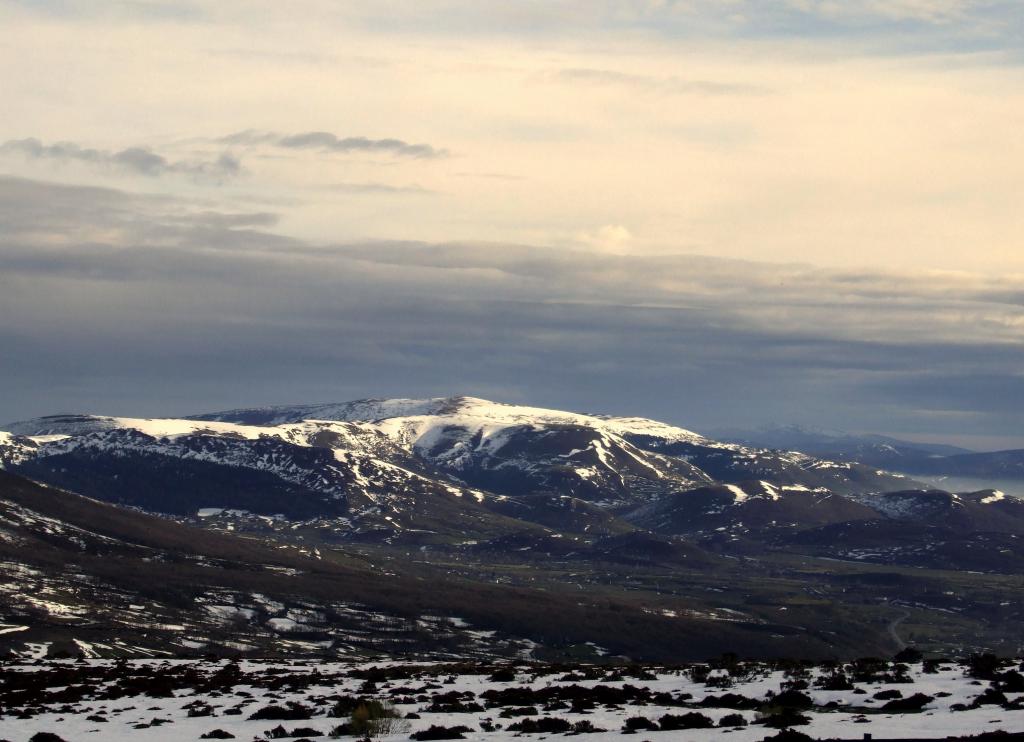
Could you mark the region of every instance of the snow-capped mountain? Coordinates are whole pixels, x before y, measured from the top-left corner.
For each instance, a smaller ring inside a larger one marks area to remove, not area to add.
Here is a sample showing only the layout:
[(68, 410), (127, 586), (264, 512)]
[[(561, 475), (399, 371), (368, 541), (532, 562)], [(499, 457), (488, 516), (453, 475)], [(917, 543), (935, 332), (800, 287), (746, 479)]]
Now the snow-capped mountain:
[[(127, 620), (146, 595), (169, 610), (145, 609), (151, 623), (197, 628), (187, 642), (236, 641), (239, 631), (253, 647), (280, 646), (280, 627), (304, 626), (284, 641), (326, 642), (336, 623), (347, 638), (359, 631), (342, 605), (335, 574), (279, 584), (271, 555), (279, 551), (404, 579), (400, 595), (364, 576), (342, 591), (372, 593), (380, 611), (415, 633), (420, 613), (462, 616), (471, 624), (540, 642), (594, 641), (632, 655), (651, 643), (679, 654), (698, 651), (688, 637), (715, 638), (715, 649), (760, 648), (768, 635), (775, 653), (815, 644), (825, 654), (840, 646), (859, 653), (887, 646), (894, 600), (946, 609), (953, 603), (943, 585), (983, 584), (989, 607), (952, 626), (923, 614), (915, 622), (933, 627), (936, 646), (965, 646), (981, 633), (993, 642), (1015, 637), (1019, 588), (1004, 579), (1024, 569), (1017, 541), (1024, 536), (1024, 502), (993, 491), (954, 494), (932, 490), (873, 467), (718, 441), (653, 419), (582, 414), (461, 398), (384, 400), (223, 412), (172, 420), (67, 414), (10, 424), (0, 443), (0, 517), (0, 573), (17, 590), (0, 596), (0, 618), (28, 626), (34, 596), (47, 601), (45, 631), (66, 635), (60, 606), (84, 606), (77, 633), (114, 587), (125, 592), (116, 612), (100, 611), (103, 630)], [(213, 558), (188, 567), (187, 584), (175, 576), (191, 551), (184, 538), (211, 550), (255, 548), (230, 569)], [(950, 570), (956, 577), (911, 584), (900, 575), (880, 594), (874, 571), (888, 566)], [(167, 575), (187, 606), (176, 615), (158, 575)], [(623, 644), (641, 625), (659, 638)], [(127, 647), (146, 638), (133, 628), (122, 635)], [(122, 558), (111, 537), (134, 544)], [(602, 632), (584, 637), (575, 627), (582, 622)], [(218, 540), (226, 530), (243, 535), (230, 544)], [(127, 507), (112, 509), (71, 493)], [(280, 597), (269, 597), (267, 581), (275, 582)], [(374, 633), (388, 638), (390, 622)]]
[[(410, 450), (448, 471), (470, 476), (484, 472), (525, 475), (534, 487), (545, 485), (528, 474), (538, 470), (539, 458), (548, 457), (541, 467), (549, 473), (560, 466), (572, 484), (586, 490), (586, 482), (603, 477), (600, 488), (618, 485), (620, 490), (630, 489), (623, 481), (635, 476), (650, 482), (666, 479), (664, 468), (671, 468), (671, 477), (686, 477), (687, 488), (714, 481), (736, 482), (765, 479), (774, 483), (816, 487), (827, 486), (836, 491), (880, 491), (906, 485), (902, 478), (855, 463), (837, 463), (794, 452), (774, 451), (715, 441), (692, 431), (646, 418), (579, 414), (564, 411), (496, 403), (471, 397), (422, 399), (370, 400), (333, 405), (249, 409), (194, 416), (198, 419), (244, 424), (254, 421), (295, 422), (311, 415), (336, 415), (335, 419), (373, 424)], [(564, 491), (568, 481), (559, 480), (559, 491)], [(512, 494), (522, 491), (523, 486), (514, 486)]]
[(247, 409), (192, 416), (184, 419), (150, 419), (85, 415), (54, 416), (10, 424), (0, 441), (0, 465), (34, 479), (105, 500), (214, 523), (229, 519), (254, 526), (294, 529), (296, 521), (325, 538), (391, 534), (421, 539), (498, 535), (539, 526), (577, 532), (619, 533), (635, 524), (676, 523), (678, 533), (710, 530), (730, 523), (815, 525), (852, 518), (866, 508), (842, 496), (909, 489), (906, 478), (852, 462), (834, 462), (802, 454), (717, 442), (692, 431), (645, 418), (603, 416), (496, 403), (471, 397), (364, 400), (347, 403)]

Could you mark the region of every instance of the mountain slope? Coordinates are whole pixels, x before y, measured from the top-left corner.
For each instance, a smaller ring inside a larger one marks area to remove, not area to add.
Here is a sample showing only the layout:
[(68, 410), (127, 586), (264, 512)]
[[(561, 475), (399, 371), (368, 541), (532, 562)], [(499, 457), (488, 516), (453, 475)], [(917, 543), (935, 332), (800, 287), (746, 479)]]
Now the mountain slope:
[[(530, 466), (518, 466), (514, 458), (520, 450), (530, 456), (547, 455), (549, 464), (568, 464), (579, 471), (562, 470), (571, 477), (557, 482), (564, 488), (572, 479), (586, 491), (586, 478), (612, 473), (601, 485), (622, 481), (628, 471), (650, 483), (665, 478), (665, 466), (672, 468), (671, 475), (690, 487), (718, 480), (730, 482), (764, 479), (776, 484), (828, 487), (837, 492), (880, 491), (907, 487), (905, 478), (853, 463), (836, 463), (793, 452), (769, 451), (711, 440), (691, 431), (644, 418), (589, 415), (539, 408), (500, 404), (468, 396), (419, 400), (371, 400), (335, 405), (265, 408), (194, 416), (198, 419), (245, 423), (258, 419), (295, 421), (312, 412), (343, 415), (345, 420), (372, 423), (399, 442), (448, 471), (494, 480), (490, 473), (499, 468), (503, 474), (522, 473)], [(601, 455), (614, 447), (616, 461), (611, 463)], [(621, 489), (610, 501), (632, 500)], [(518, 493), (529, 484), (505, 485)]]
[(292, 655), (427, 654), (449, 656), (520, 654), (525, 650), (558, 653), (587, 641), (640, 659), (691, 660), (728, 651), (761, 652), (765, 630), (780, 634), (770, 653), (826, 656), (838, 649), (827, 638), (788, 627), (669, 617), (648, 610), (643, 598), (627, 596), (613, 603), (598, 595), (576, 595), (467, 581), (405, 565), (400, 573), (340, 554), (292, 547), (201, 530), (45, 487), (0, 471), (0, 613), (3, 619), (0, 649), (29, 654), (58, 651), (98, 653), (104, 656), (195, 653), (210, 650)]
[[(349, 538), (433, 542), (494, 537), (522, 530), (550, 529), (591, 535), (624, 533), (635, 527), (619, 516), (669, 499), (685, 506), (691, 527), (707, 529), (723, 522), (715, 502), (705, 502), (706, 523), (698, 525), (700, 494), (687, 499), (684, 493), (715, 485), (770, 487), (782, 493), (787, 503), (816, 501), (791, 493), (810, 491), (838, 496), (907, 488), (913, 484), (905, 478), (851, 462), (836, 463), (793, 452), (763, 450), (713, 441), (689, 430), (642, 418), (601, 416), (495, 403), (471, 397), (369, 400), (335, 404), (237, 410), (179, 419), (149, 419), (80, 415), (55, 416), (12, 424), (0, 444), (0, 465), (41, 481), (105, 500), (183, 517), (198, 517), (216, 527), (310, 535), (328, 541)], [(828, 506), (837, 513), (854, 506), (833, 499)], [(819, 507), (806, 525), (822, 523)]]
[(374, 428), (347, 423), (311, 422), (269, 428), (205, 422), (74, 416), (17, 424), (14, 429), (45, 431), (45, 444), (32, 444), (33, 438), (18, 437), (11, 440), (28, 442), (13, 450), (6, 465), (32, 478), (102, 499), (169, 514), (193, 515), (202, 510), (236, 510), (296, 520), (328, 519), (334, 527), (359, 534), (379, 530), (471, 530), (480, 525), (483, 533), (500, 532), (514, 526), (481, 505), (484, 495), (448, 478)]
[(780, 530), (799, 531), (819, 525), (877, 518), (879, 514), (869, 507), (825, 491), (813, 491), (802, 487), (784, 486), (777, 487), (761, 481), (732, 485), (710, 486), (665, 498), (628, 513), (625, 517), (631, 522), (657, 533), (673, 535), (688, 535), (705, 534), (715, 531), (733, 534), (756, 534), (763, 538)]

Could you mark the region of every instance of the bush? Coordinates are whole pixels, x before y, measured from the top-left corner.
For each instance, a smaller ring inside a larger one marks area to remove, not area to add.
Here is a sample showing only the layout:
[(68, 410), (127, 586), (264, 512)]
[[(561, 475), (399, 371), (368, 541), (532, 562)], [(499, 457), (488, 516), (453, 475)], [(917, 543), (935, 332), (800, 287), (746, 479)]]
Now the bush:
[(415, 740), (422, 742), (437, 740), (441, 740), (464, 739), (464, 733), (473, 731), (465, 726), (446, 727), (442, 726), (432, 725), (426, 730), (422, 730), (412, 734), (409, 738)]
[(394, 708), (393, 704), (387, 701), (368, 700), (357, 707), (352, 713), (348, 726), (352, 734), (373, 738), (408, 732), (410, 728), (409, 722), (401, 717), (400, 713)]
[(658, 731), (659, 727), (656, 723), (645, 717), (641, 716), (637, 716), (626, 719), (623, 730), (631, 732), (640, 731)]
[(880, 681), (882, 674), (888, 670), (888, 662), (879, 658), (869, 657), (856, 659), (851, 665), (852, 679), (854, 683), (868, 683)]
[(813, 742), (813, 738), (807, 735), (791, 729), (784, 729), (773, 736), (764, 738), (763, 742)]
[(813, 700), (807, 695), (797, 690), (787, 690), (771, 699), (768, 705), (775, 707), (791, 708), (796, 709), (810, 709), (813, 705)]
[(271, 705), (267, 706), (258, 710), (248, 718), (250, 720), (309, 720), (312, 716), (312, 709), (299, 703), (293, 702), (289, 702), (286, 707)]
[(788, 727), (805, 725), (810, 723), (810, 718), (805, 715), (801, 714), (793, 708), (785, 708), (778, 713), (770, 715), (764, 718), (762, 722), (767, 727), (779, 729), (783, 729)]
[(1011, 670), (1000, 674), (996, 678), (999, 690), (1012, 693), (1024, 693), (1024, 676), (1019, 671)]
[(521, 732), (526, 733), (558, 733), (572, 731), (572, 724), (564, 719), (552, 717), (545, 717), (538, 719), (532, 719), (528, 718), (507, 727), (507, 731)]
[(738, 713), (730, 713), (720, 719), (718, 726), (721, 727), (742, 727), (747, 726), (747, 722), (744, 716)]
[(884, 704), (881, 708), (882, 711), (895, 712), (917, 712), (922, 710), (924, 706), (935, 699), (931, 696), (920, 693), (916, 693), (906, 698), (891, 700)]
[(523, 707), (513, 707), (504, 709), (498, 714), (502, 718), (513, 718), (523, 716), (536, 716), (540, 714), (535, 707), (529, 706)]
[(343, 696), (335, 698), (334, 705), (327, 712), (327, 717), (338, 718), (348, 718), (359, 706), (367, 703), (369, 699), (359, 696)]
[(901, 663), (914, 663), (922, 661), (923, 657), (923, 653), (919, 650), (913, 647), (906, 647), (894, 656), (894, 660)]
[(727, 693), (720, 696), (708, 695), (699, 704), (704, 707), (715, 708), (744, 709), (752, 710), (759, 707), (763, 704), (758, 700), (734, 693)]
[(713, 720), (705, 715), (698, 712), (692, 712), (681, 715), (665, 714), (659, 720), (661, 730), (668, 731), (690, 729), (701, 729), (712, 728), (715, 726)]
[(1004, 693), (994, 688), (990, 687), (974, 699), (971, 705), (974, 709), (984, 705), (1002, 705), (1006, 704), (1008, 700)]
[(845, 691), (854, 689), (853, 685), (844, 672), (839, 671), (823, 677), (818, 680), (816, 684), (820, 689), (828, 691)]
[(970, 677), (982, 679), (993, 679), (996, 673), (1002, 666), (1002, 660), (995, 655), (990, 653), (984, 653), (971, 655), (968, 660), (968, 664), (967, 673)]

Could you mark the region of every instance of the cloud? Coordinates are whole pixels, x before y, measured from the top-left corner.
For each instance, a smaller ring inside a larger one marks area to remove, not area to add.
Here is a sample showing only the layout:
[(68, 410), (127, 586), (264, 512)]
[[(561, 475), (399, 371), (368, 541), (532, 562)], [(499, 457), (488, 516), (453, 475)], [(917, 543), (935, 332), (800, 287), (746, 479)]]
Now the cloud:
[[(359, 41), (369, 36), (434, 38), (445, 41), (478, 38), (568, 39), (577, 42), (640, 36), (651, 39), (823, 39), (834, 42), (838, 37), (893, 49), (908, 46), (935, 51), (971, 51), (981, 47), (1017, 51), (1022, 18), (1018, 0), (728, 0), (518, 0), (515, 4), (474, 0), (396, 0), (386, 3), (336, 3), (323, 0), (307, 0), (300, 20), (289, 8), (266, 0), (197, 0), (177, 3), (116, 0), (100, 3), (83, 0), (17, 0), (8, 4), (26, 14), (40, 14), (73, 21), (136, 24), (168, 21), (231, 30), (256, 28), (291, 35), (298, 20), (333, 39), (349, 30)], [(305, 48), (312, 34), (300, 34), (301, 46), (290, 57), (319, 59), (315, 51)], [(243, 45), (246, 55), (263, 52)]]
[(894, 20), (913, 20), (931, 23), (945, 23), (968, 20), (975, 11), (983, 10), (985, 5), (991, 6), (995, 3), (973, 0), (789, 0), (789, 5), (796, 10), (807, 13), (818, 14), (836, 19), (883, 18)]
[[(208, 204), (196, 204), (171, 196), (128, 193), (117, 189), (87, 186), (61, 185), (34, 180), (0, 175), (0, 222), (4, 227), (0, 245), (0, 262), (13, 270), (12, 260), (55, 271), (66, 260), (68, 265), (79, 265), (88, 251), (97, 249), (105, 254), (131, 247), (159, 248), (165, 246), (204, 245), (207, 250), (243, 244), (254, 250), (271, 243), (277, 245), (288, 243), (287, 239), (264, 232), (254, 233), (250, 228), (274, 226), (278, 216), (268, 212), (244, 212), (210, 211)], [(99, 276), (106, 268), (98, 258), (88, 269)]]
[(323, 190), (340, 193), (353, 194), (431, 195), (437, 192), (417, 185), (410, 185), (398, 186), (384, 183), (366, 182), (359, 183), (355, 182), (340, 182), (323, 185)]
[(416, 144), (393, 138), (373, 139), (360, 136), (339, 137), (333, 133), (321, 131), (312, 131), (287, 135), (251, 130), (246, 130), (223, 137), (217, 141), (225, 144), (240, 145), (260, 145), (265, 144), (287, 149), (308, 150), (339, 153), (380, 153), (417, 159), (441, 158), (448, 155), (447, 151), (422, 143)]
[(103, 3), (95, 3), (88, 0), (13, 0), (12, 4), (33, 12), (60, 17), (81, 18), (101, 18), (105, 20), (122, 20), (150, 22), (175, 22), (200, 21), (207, 17), (201, 7), (203, 2), (192, 2), (188, 0), (108, 0)]
[(627, 250), (634, 237), (627, 227), (619, 224), (608, 224), (591, 231), (584, 231), (577, 234), (577, 242), (603, 252), (618, 253)]
[[(0, 177), (0, 342), (1, 409), (11, 418), (76, 409), (143, 414), (174, 414), (236, 404), (378, 395), (470, 393), (572, 408), (655, 416), (698, 428), (781, 420), (912, 432), (1019, 435), (1019, 359), (1024, 340), (1024, 277), (905, 271), (850, 271), (689, 255), (637, 256), (490, 243), (370, 242), (319, 245), (274, 234), (275, 214), (212, 210), (208, 204), (100, 189)], [(939, 414), (948, 409), (977, 411), (970, 417)], [(999, 395), (980, 392), (997, 379)]]
[(770, 94), (771, 90), (759, 85), (708, 80), (682, 78), (674, 76), (662, 77), (595, 68), (567, 68), (549, 74), (548, 79), (573, 84), (611, 85), (631, 87), (658, 93), (706, 96), (741, 96)]
[(243, 171), (238, 157), (226, 152), (212, 161), (171, 161), (147, 148), (141, 147), (131, 147), (116, 151), (85, 148), (74, 142), (61, 142), (45, 144), (35, 137), (7, 141), (0, 145), (0, 153), (20, 155), (33, 160), (53, 160), (63, 162), (80, 162), (142, 176), (155, 177), (171, 174), (184, 174), (197, 177), (221, 180), (237, 176)]

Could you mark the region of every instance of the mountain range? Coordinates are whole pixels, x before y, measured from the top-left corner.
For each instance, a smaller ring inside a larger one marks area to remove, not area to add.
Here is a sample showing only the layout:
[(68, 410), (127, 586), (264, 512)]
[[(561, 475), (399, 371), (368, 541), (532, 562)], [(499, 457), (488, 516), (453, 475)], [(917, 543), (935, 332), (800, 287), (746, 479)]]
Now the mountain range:
[(854, 461), (895, 472), (923, 476), (996, 481), (1009, 480), (1024, 480), (1024, 450), (1018, 449), (987, 452), (978, 452), (951, 445), (909, 441), (876, 434), (856, 434), (795, 425), (779, 425), (750, 430), (725, 429), (715, 432), (719, 439), (741, 445), (771, 449), (798, 450), (811, 455), (839, 461)]
[[(40, 625), (63, 646), (81, 635), (81, 618), (100, 634), (115, 625), (122, 645), (100, 641), (113, 653), (152, 646), (159, 632), (98, 607), (105, 592), (123, 595), (127, 606), (161, 604), (147, 624), (185, 627), (159, 639), (175, 652), (233, 646), (261, 652), (380, 651), (387, 628), (353, 639), (350, 611), (389, 616), (380, 626), (402, 624), (422, 651), (478, 652), (480, 631), (497, 632), (507, 652), (530, 642), (551, 652), (592, 644), (633, 657), (672, 659), (724, 648), (760, 647), (774, 656), (801, 648), (815, 656), (883, 648), (892, 640), (885, 623), (898, 611), (922, 611), (916, 633), (941, 647), (984, 640), (986, 648), (1017, 640), (1007, 626), (1021, 587), (1011, 577), (1024, 567), (1017, 539), (1024, 536), (1024, 502), (995, 491), (946, 493), (875, 465), (711, 438), (651, 419), (582, 414), (457, 397), (418, 400), (392, 399), (232, 410), (170, 420), (67, 414), (11, 423), (0, 436), (0, 507), (0, 541), (13, 546), (0, 569), (27, 587), (3, 593), (4, 620), (21, 631), (0, 632), (0, 642), (20, 652)], [(470, 625), (439, 645), (415, 633), (416, 615), (450, 616)], [(138, 579), (153, 564), (174, 565), (162, 583), (176, 585), (173, 611)], [(531, 608), (564, 593), (569, 583), (580, 597), (558, 605), (558, 622)], [(660, 638), (648, 646), (620, 636), (626, 623)], [(949, 629), (950, 584), (963, 599), (956, 630)], [(45, 543), (48, 562), (28, 559), (24, 545)], [(686, 647), (667, 635), (685, 624), (691, 638)], [(280, 570), (303, 574), (281, 593)], [(106, 572), (85, 570), (79, 551)], [(379, 590), (377, 578), (395, 581), (394, 589)]]
[(141, 419), (87, 415), (54, 416), (10, 424), (0, 443), (0, 461), (6, 468), (45, 483), (104, 500), (171, 515), (234, 518), (283, 516), (286, 520), (321, 524), (342, 539), (373, 534), (428, 540), (433, 536), (500, 534), (535, 524), (577, 531), (616, 532), (647, 506), (701, 487), (721, 485), (737, 515), (764, 499), (770, 511), (792, 501), (827, 511), (841, 501), (823, 497), (909, 488), (907, 478), (853, 462), (836, 462), (789, 451), (775, 451), (714, 441), (690, 431), (642, 418), (607, 417), (497, 404), (471, 397), (419, 400), (369, 400), (344, 404), (235, 410), (180, 419)]

